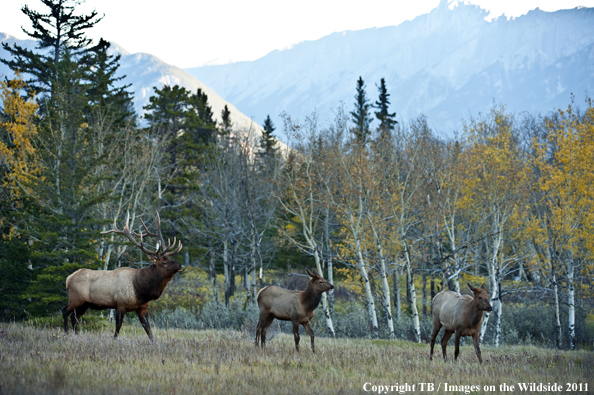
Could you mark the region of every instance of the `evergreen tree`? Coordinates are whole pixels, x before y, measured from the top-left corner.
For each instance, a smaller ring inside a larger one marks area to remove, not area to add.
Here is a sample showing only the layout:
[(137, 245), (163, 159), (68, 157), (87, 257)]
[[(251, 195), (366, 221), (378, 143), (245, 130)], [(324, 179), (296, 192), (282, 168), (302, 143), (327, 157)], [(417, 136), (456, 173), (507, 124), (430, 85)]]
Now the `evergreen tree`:
[(91, 54), (107, 44), (103, 41), (93, 47), (91, 39), (86, 38), (85, 31), (91, 28), (101, 20), (95, 10), (88, 15), (75, 15), (75, 7), (79, 2), (75, 0), (40, 0), (49, 10), (46, 14), (30, 9), (27, 5), (23, 6), (22, 11), (31, 21), (34, 29), (30, 32), (23, 28), (23, 32), (33, 39), (37, 40), (37, 51), (31, 51), (14, 43), (12, 47), (3, 42), (3, 47), (13, 58), (0, 60), (14, 70), (18, 70), (31, 76), (28, 82), (29, 89), (34, 90), (38, 93), (53, 93), (53, 85), (56, 80), (57, 66), (67, 48), (70, 52), (69, 57), (79, 60), (81, 65), (91, 66), (92, 60)]
[(366, 95), (364, 82), (361, 76), (357, 82), (357, 93), (355, 96), (355, 110), (351, 112), (352, 120), (355, 124), (355, 126), (352, 130), (355, 136), (355, 139), (358, 144), (362, 145), (366, 143), (371, 132), (370, 130), (370, 126), (372, 119), (370, 112), (370, 106), (369, 101)]
[[(154, 88), (156, 94), (150, 98), (150, 104), (144, 107), (148, 111), (145, 117), (149, 123), (149, 133), (164, 140), (167, 147), (167, 153), (168, 161), (158, 171), (161, 182), (163, 186), (159, 204), (162, 209), (163, 233), (172, 238), (181, 235), (190, 236), (191, 232), (185, 231), (189, 227), (196, 227), (192, 222), (201, 216), (196, 206), (192, 204), (191, 197), (197, 186), (197, 180), (203, 160), (203, 156), (216, 140), (216, 124), (206, 93), (199, 89), (193, 95), (189, 90), (177, 85), (171, 87), (165, 85), (162, 89)], [(184, 244), (189, 252), (195, 251), (194, 242), (184, 239)]]
[(100, 221), (94, 208), (107, 197), (96, 189), (101, 172), (96, 170), (106, 161), (97, 150), (102, 146), (95, 141), (92, 127), (88, 122), (87, 113), (89, 109), (87, 91), (89, 86), (84, 73), (65, 50), (56, 68), (56, 79), (52, 87), (53, 91), (51, 100), (46, 100), (44, 114), (39, 126), (39, 140), (42, 144), (38, 154), (40, 173), (28, 186), (33, 192), (35, 204), (28, 207), (27, 215), (31, 218), (29, 226), (21, 232), (32, 241), (30, 257), (35, 277), (25, 293), (30, 300), (27, 310), (34, 314), (47, 314), (62, 308), (66, 298), (64, 283), (66, 276), (81, 267), (96, 268), (99, 264), (96, 251)]
[(136, 117), (133, 100), (133, 96), (127, 89), (131, 87), (131, 84), (120, 86), (116, 86), (117, 83), (123, 80), (126, 76), (116, 76), (117, 71), (120, 66), (121, 55), (110, 55), (108, 51), (110, 44), (101, 38), (100, 43), (91, 54), (93, 56), (89, 59), (93, 66), (91, 72), (87, 74), (90, 84), (87, 94), (90, 105), (94, 107), (97, 112), (98, 108), (102, 113), (108, 112), (113, 120), (115, 126), (121, 127), (128, 123), (136, 124)]
[[(33, 314), (45, 314), (53, 312), (62, 307), (66, 299), (64, 284), (66, 276), (81, 267), (96, 268), (99, 263), (97, 256), (98, 236), (103, 216), (98, 213), (98, 206), (107, 199), (109, 192), (97, 187), (112, 174), (105, 170), (107, 153), (120, 149), (117, 134), (125, 132), (120, 125), (133, 120), (132, 99), (125, 87), (119, 88), (114, 86), (121, 78), (115, 77), (120, 58), (108, 54), (109, 43), (103, 40), (95, 45), (85, 37), (85, 31), (101, 20), (94, 11), (89, 15), (77, 16), (74, 7), (80, 3), (74, 0), (41, 0), (49, 9), (47, 15), (31, 10), (26, 5), (22, 9), (32, 22), (33, 32), (23, 31), (38, 41), (38, 52), (27, 50), (17, 45), (3, 47), (13, 58), (2, 61), (15, 71), (22, 70), (30, 79), (29, 91), (43, 92), (39, 99), (41, 115), (35, 137), (35, 157), (38, 173), (20, 182), (19, 187), (27, 192), (27, 198), (21, 206), (11, 214), (11, 232), (25, 243), (28, 253), (18, 255), (26, 258), (32, 271), (31, 280), (23, 295), (28, 299), (26, 311)], [(12, 245), (8, 248), (19, 252), (20, 245)]]
[(274, 156), (278, 148), (276, 147), (277, 141), (273, 134), (274, 130), (276, 129), (269, 115), (268, 115), (264, 122), (263, 128), (262, 135), (260, 139), (260, 146), (262, 150), (262, 154), (265, 156)]
[(213, 117), (214, 115), (211, 107), (208, 103), (208, 97), (206, 93), (202, 91), (199, 87), (196, 94), (192, 96), (196, 101), (194, 105), (198, 113), (200, 119), (203, 124), (207, 126), (212, 126), (216, 123)]
[(213, 118), (212, 110), (208, 103), (208, 96), (199, 88), (195, 95), (185, 88), (177, 85), (172, 87), (166, 85), (161, 89), (154, 87), (155, 94), (149, 98), (150, 103), (142, 108), (148, 111), (144, 116), (149, 124), (150, 133), (163, 139), (167, 140), (167, 153), (169, 157), (167, 173), (169, 177), (176, 177), (184, 163), (192, 161), (195, 166), (200, 152), (206, 145), (214, 142), (216, 134), (216, 123)]
[(228, 134), (231, 130), (233, 123), (231, 117), (231, 113), (226, 104), (221, 112), (221, 116), (222, 122), (221, 126), (222, 130), (223, 133)]
[(390, 137), (391, 133), (394, 129), (397, 122), (395, 119), (396, 113), (390, 114), (388, 110), (390, 103), (389, 97), (390, 95), (387, 91), (384, 78), (381, 78), (379, 87), (377, 86), (379, 93), (379, 97), (377, 102), (376, 100), (374, 107), (378, 109), (375, 113), (376, 118), (381, 122), (378, 128), (380, 132), (380, 137), (385, 140)]
[(180, 130), (185, 129), (185, 124), (190, 93), (186, 88), (177, 85), (173, 86), (164, 85), (162, 89), (158, 89), (157, 87), (153, 87), (154, 93), (149, 99), (149, 104), (142, 108), (147, 111), (143, 117), (147, 120), (152, 132), (160, 136), (178, 133)]

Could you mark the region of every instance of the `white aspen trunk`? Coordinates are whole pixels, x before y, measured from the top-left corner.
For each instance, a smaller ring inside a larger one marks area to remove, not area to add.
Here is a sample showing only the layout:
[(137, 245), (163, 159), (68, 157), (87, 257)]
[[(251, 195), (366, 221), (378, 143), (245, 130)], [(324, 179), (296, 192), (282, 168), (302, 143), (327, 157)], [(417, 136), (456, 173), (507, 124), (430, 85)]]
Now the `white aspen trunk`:
[(224, 288), (225, 300), (225, 304), (228, 305), (229, 298), (230, 280), (230, 272), (228, 256), (229, 254), (228, 241), (226, 238), (223, 243), (223, 254), (224, 276)]
[(574, 267), (572, 258), (570, 257), (567, 261), (567, 268), (568, 290), (568, 324), (569, 346), (570, 350), (575, 350), (576, 345), (575, 328), (575, 299), (574, 276)]
[(103, 270), (107, 270), (108, 268), (111, 255), (113, 248), (114, 235), (112, 232), (110, 239), (109, 245), (105, 257), (103, 268)]
[[(324, 227), (324, 232), (326, 249), (328, 273), (327, 281), (334, 285), (333, 278), (333, 261), (332, 250), (330, 244), (329, 219), (330, 215), (330, 211), (327, 206), (325, 210)], [(328, 291), (328, 296), (330, 313), (333, 318), (334, 315), (334, 308), (335, 302), (334, 289)]]
[(459, 293), (460, 294), (461, 292), (458, 272), (460, 265), (459, 261), (457, 257), (453, 258), (455, 259), (454, 273), (455, 273), (454, 277), (452, 279), (454, 287), (455, 292)]
[(423, 316), (427, 318), (427, 290), (426, 292), (427, 278), (425, 271), (422, 275), (422, 308)]
[(368, 312), (372, 326), (372, 336), (375, 340), (379, 337), (379, 330), (377, 318), (375, 305), (371, 289), (369, 277), (364, 262), (363, 258), (358, 250), (359, 254), (358, 265), (364, 284)]
[[(444, 221), (446, 225), (445, 227), (447, 231), (448, 236), (450, 240), (451, 248), (452, 251), (456, 251), (457, 246), (456, 245), (455, 221), (455, 217), (453, 214), (451, 217), (451, 229), (444, 215)], [(454, 257), (455, 264), (453, 270), (454, 268), (454, 276), (452, 279), (454, 285), (454, 289), (456, 293), (461, 293), (459, 282), (458, 271), (460, 264), (457, 254)]]
[[(502, 316), (503, 304), (501, 299), (500, 290), (498, 293), (499, 297), (497, 305), (497, 315), (496, 330), (495, 343), (495, 347), (499, 347), (501, 343), (501, 332)], [(497, 288), (500, 289), (501, 284), (498, 284)]]
[[(492, 303), (496, 305), (494, 309), (497, 309), (496, 300), (497, 296), (495, 274), (491, 264), (488, 264), (489, 272), (489, 282), (491, 298)], [(480, 331), (480, 342), (483, 342), (484, 338), (488, 325), (489, 320), (491, 313), (486, 311), (485, 311), (483, 315), (483, 322)]]
[[(258, 281), (259, 286), (262, 287), (263, 285), (263, 263), (261, 251), (261, 243), (258, 235), (256, 235), (257, 239), (256, 252), (259, 266)], [(255, 287), (255, 295), (257, 295), (257, 290)]]
[(257, 304), (256, 296), (257, 292), (256, 291), (256, 276), (257, 278), (256, 271), (257, 266), (256, 257), (256, 239), (257, 235), (254, 234), (253, 237), (251, 249), (251, 265), (250, 272), (251, 282), (249, 291), (250, 293), (250, 297), (252, 304)]
[(384, 267), (382, 270), (381, 277), (384, 296), (383, 294), (383, 307), (385, 311), (386, 317), (389, 333), (389, 339), (394, 341), (395, 337), (395, 333), (392, 314), (388, 278)]
[(411, 303), (411, 309), (412, 315), (415, 334), (415, 339), (417, 343), (421, 343), (421, 334), (419, 318), (418, 310), (416, 304), (416, 293), (412, 271), (412, 265), (410, 260), (410, 256), (408, 251), (408, 247), (405, 243), (405, 247), (404, 251), (406, 260), (405, 263), (408, 276), (409, 287), (410, 291)]
[(223, 245), (223, 254), (224, 274), (224, 281), (225, 289), (227, 289), (229, 282), (229, 278), (228, 257), (228, 244), (227, 240), (224, 240)]
[(396, 267), (393, 276), (393, 285), (395, 297), (395, 302), (396, 318), (399, 322), (401, 318), (401, 300), (399, 284), (400, 278), (400, 267)]
[(353, 236), (355, 244), (357, 256), (357, 264), (364, 283), (367, 307), (372, 327), (372, 338), (377, 339), (379, 336), (379, 329), (375, 305), (373, 295), (367, 270), (365, 265), (365, 261), (362, 252), (360, 240), (356, 231), (359, 227), (355, 220), (351, 212), (350, 217), (351, 228), (353, 231)]
[(388, 281), (387, 274), (385, 259), (383, 248), (379, 239), (379, 236), (369, 217), (369, 221), (372, 229), (378, 252), (380, 261), (380, 274), (382, 286), (383, 294), (382, 302), (387, 322), (389, 333), (389, 339), (391, 340), (395, 339), (395, 336), (393, 320), (391, 309), (390, 290)]
[(211, 246), (211, 248), (209, 253), (210, 255), (210, 273), (211, 281), (213, 289), (213, 298), (218, 305), (219, 301), (218, 288), (216, 279), (215, 262), (215, 256), (214, 251)]
[[(330, 311), (328, 306), (327, 293), (322, 293), (322, 306), (326, 321), (327, 328), (332, 338), (335, 338), (335, 333), (332, 318), (330, 314)], [(318, 273), (323, 274), (321, 267), (320, 259), (317, 248), (312, 251), (314, 251), (314, 257)]]
[(562, 349), (562, 329), (560, 319), (559, 299), (558, 290), (558, 285), (555, 273), (552, 277), (554, 289), (555, 309), (555, 314), (556, 336), (556, 344), (558, 349)]
[[(498, 286), (500, 281), (499, 277), (498, 264), (498, 256), (499, 250), (502, 240), (502, 230), (497, 238), (495, 238), (493, 246), (492, 257), (488, 264), (489, 276), (490, 281), (489, 281), (491, 300), (495, 305), (493, 310), (498, 311), (498, 305), (499, 301)], [(483, 342), (485, 333), (486, 333), (488, 323), (491, 313), (487, 312), (484, 312), (483, 321), (480, 332), (480, 342)]]

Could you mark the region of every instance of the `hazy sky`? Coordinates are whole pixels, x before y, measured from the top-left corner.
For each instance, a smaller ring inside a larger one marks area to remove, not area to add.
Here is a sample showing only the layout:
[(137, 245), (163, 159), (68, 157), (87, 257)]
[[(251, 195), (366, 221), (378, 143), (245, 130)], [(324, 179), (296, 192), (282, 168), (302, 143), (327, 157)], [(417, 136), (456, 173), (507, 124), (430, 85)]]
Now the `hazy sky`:
[[(439, 0), (368, 0), (364, 1), (336, 0), (209, 0), (87, 0), (77, 8), (84, 14), (95, 8), (105, 18), (88, 33), (91, 38), (101, 37), (117, 43), (130, 52), (146, 52), (157, 56), (168, 63), (183, 67), (191, 67), (214, 61), (221, 62), (257, 59), (275, 49), (279, 49), (304, 40), (315, 40), (333, 32), (395, 25), (430, 11), (439, 4)], [(491, 18), (504, 14), (511, 17), (521, 15), (536, 7), (549, 11), (580, 6), (594, 7), (594, 0), (471, 0), (471, 2), (491, 11)], [(41, 11), (47, 10), (37, 0), (0, 0), (0, 31), (21, 38), (26, 38), (20, 26), (30, 29), (30, 22), (20, 10), (24, 4)]]

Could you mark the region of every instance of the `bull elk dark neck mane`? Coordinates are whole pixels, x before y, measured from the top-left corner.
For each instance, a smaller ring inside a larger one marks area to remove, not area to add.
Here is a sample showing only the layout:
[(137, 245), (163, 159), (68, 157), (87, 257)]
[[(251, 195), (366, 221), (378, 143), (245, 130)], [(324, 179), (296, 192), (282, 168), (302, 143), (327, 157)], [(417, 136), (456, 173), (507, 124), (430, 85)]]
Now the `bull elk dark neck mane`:
[(146, 303), (159, 298), (168, 284), (173, 278), (176, 272), (168, 273), (163, 273), (155, 264), (142, 269), (138, 269), (134, 278), (133, 283), (135, 294), (140, 303)]
[[(80, 269), (66, 278), (66, 287), (68, 294), (68, 305), (62, 310), (64, 321), (64, 330), (68, 333), (68, 319), (70, 315), (73, 327), (77, 333), (79, 320), (88, 308), (97, 309), (116, 309), (116, 327), (114, 337), (118, 336), (125, 314), (131, 311), (135, 311), (148, 336), (152, 341), (152, 334), (148, 319), (148, 308), (149, 302), (159, 298), (175, 274), (182, 271), (183, 266), (169, 257), (182, 250), (182, 242), (177, 243), (176, 239), (166, 244), (161, 233), (160, 218), (157, 212), (158, 233), (150, 233), (145, 224), (141, 221), (145, 232), (135, 233), (130, 231), (128, 214), (123, 230), (118, 230), (114, 219), (113, 229), (101, 234), (115, 233), (122, 234), (149, 257), (151, 263), (150, 267), (139, 269), (125, 267), (113, 270), (98, 270)], [(151, 250), (144, 245), (143, 238), (148, 236), (156, 238), (158, 242), (156, 250)], [(140, 237), (140, 243), (133, 237)]]

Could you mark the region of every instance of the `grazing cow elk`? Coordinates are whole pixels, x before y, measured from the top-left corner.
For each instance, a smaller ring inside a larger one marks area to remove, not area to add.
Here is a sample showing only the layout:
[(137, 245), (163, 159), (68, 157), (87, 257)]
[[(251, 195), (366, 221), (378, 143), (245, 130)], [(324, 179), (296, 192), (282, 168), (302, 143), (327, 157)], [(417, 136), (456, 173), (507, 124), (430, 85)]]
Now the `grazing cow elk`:
[(442, 326), (446, 329), (441, 341), (444, 360), (448, 360), (446, 352), (447, 344), (453, 333), (455, 333), (455, 360), (457, 360), (459, 353), (460, 336), (472, 336), (475, 351), (480, 363), (482, 363), (482, 359), (479, 344), (479, 338), (480, 330), (483, 319), (483, 311), (493, 311), (490, 302), (490, 297), (484, 283), (479, 289), (467, 284), (475, 296), (465, 295), (461, 295), (455, 292), (449, 291), (442, 291), (435, 296), (432, 302), (433, 330), (430, 349), (430, 360), (432, 359), (434, 346), (436, 338)]
[[(149, 232), (145, 224), (141, 221), (146, 233), (131, 233), (128, 225), (129, 221), (129, 213), (126, 219), (126, 223), (123, 230), (118, 230), (114, 219), (113, 229), (101, 234), (116, 233), (124, 235), (137, 247), (147, 255), (152, 264), (148, 267), (140, 269), (126, 267), (113, 270), (98, 270), (80, 269), (66, 278), (66, 286), (68, 294), (68, 305), (62, 310), (64, 321), (64, 331), (68, 333), (68, 316), (72, 314), (71, 320), (74, 330), (78, 333), (78, 321), (88, 308), (101, 310), (112, 308), (116, 310), (116, 326), (114, 338), (117, 338), (126, 312), (135, 311), (149, 338), (153, 339), (148, 319), (148, 306), (150, 301), (158, 299), (169, 282), (175, 274), (182, 271), (183, 266), (169, 257), (181, 251), (182, 245), (181, 240), (176, 248), (176, 239), (165, 248), (165, 243), (161, 232), (159, 216), (157, 212), (158, 228), (158, 233), (154, 234)], [(147, 236), (158, 238), (158, 247), (155, 252), (145, 247), (142, 239)], [(140, 244), (135, 240), (133, 235), (140, 238)]]
[(293, 291), (274, 286), (268, 286), (261, 289), (258, 294), (258, 304), (260, 313), (256, 331), (255, 344), (257, 348), (260, 338), (261, 340), (261, 347), (265, 347), (266, 333), (269, 327), (275, 318), (286, 321), (292, 321), (296, 350), (299, 351), (299, 325), (302, 325), (310, 336), (312, 352), (315, 352), (314, 345), (314, 333), (310, 325), (310, 321), (314, 316), (314, 311), (319, 304), (323, 293), (334, 288), (334, 286), (321, 277), (315, 269), (311, 272), (306, 269), (307, 274), (311, 277), (306, 291)]

